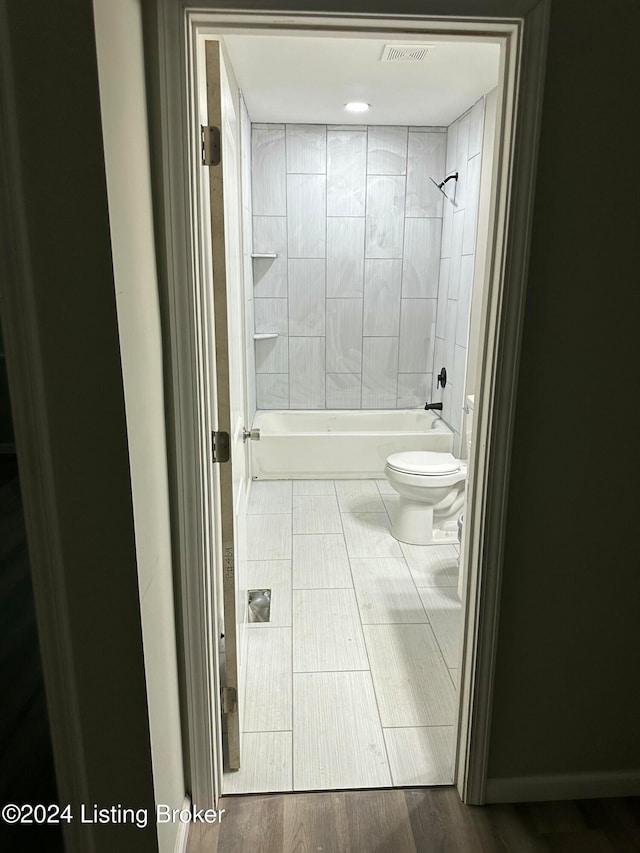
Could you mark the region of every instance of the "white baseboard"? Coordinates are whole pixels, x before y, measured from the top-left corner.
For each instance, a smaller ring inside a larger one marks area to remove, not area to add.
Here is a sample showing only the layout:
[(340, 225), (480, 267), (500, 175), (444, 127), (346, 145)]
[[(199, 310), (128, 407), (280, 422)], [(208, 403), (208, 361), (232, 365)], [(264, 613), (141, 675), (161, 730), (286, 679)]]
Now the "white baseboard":
[[(191, 826), (191, 822), (185, 821), (187, 822), (180, 822), (175, 847), (175, 853), (186, 853), (187, 849), (189, 830)], [(183, 810), (189, 810), (191, 807), (191, 799), (186, 795), (182, 807)]]
[(504, 778), (486, 779), (485, 803), (523, 802), (636, 796), (640, 795), (640, 769), (627, 771)]

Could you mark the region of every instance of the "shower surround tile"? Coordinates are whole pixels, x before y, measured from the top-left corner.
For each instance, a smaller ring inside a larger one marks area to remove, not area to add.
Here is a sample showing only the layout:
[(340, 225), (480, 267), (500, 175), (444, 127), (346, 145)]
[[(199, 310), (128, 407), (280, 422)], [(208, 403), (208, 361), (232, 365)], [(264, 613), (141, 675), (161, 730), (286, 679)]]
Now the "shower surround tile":
[(438, 278), (440, 261), (441, 219), (407, 219), (405, 223), (402, 277), (402, 298), (438, 298)]
[(326, 222), (327, 240), (327, 297), (334, 298), (362, 297), (363, 292), (364, 262), (364, 246), (365, 218), (348, 217), (329, 217)]
[(327, 132), (327, 216), (341, 217), (346, 216), (364, 217), (365, 213), (367, 144), (367, 130), (342, 130), (329, 128)]
[(326, 173), (326, 127), (322, 125), (288, 125), (286, 127), (286, 160), (288, 173)]
[(287, 174), (287, 208), (288, 258), (324, 258), (326, 251), (326, 176), (314, 174)]
[(363, 342), (362, 390), (362, 409), (394, 408), (396, 403), (398, 378), (398, 337), (364, 337)]
[(256, 400), (257, 408), (269, 410), (285, 409), (289, 409), (289, 373), (282, 374), (258, 373), (256, 376)]
[(407, 158), (407, 148), (408, 128), (392, 126), (369, 126), (368, 132), (367, 169), (369, 175), (402, 175), (406, 174)]
[(253, 252), (258, 253), (266, 253), (277, 252), (277, 258), (253, 258), (254, 292), (254, 297), (287, 297), (287, 222), (286, 217), (274, 216), (257, 216), (253, 215)]
[(252, 213), (257, 216), (287, 216), (286, 182), (285, 125), (254, 125), (252, 129)]
[(435, 320), (437, 303), (435, 299), (401, 299), (401, 313), (398, 368), (399, 373), (416, 373), (425, 372), (433, 362), (433, 348), (435, 336)]
[(361, 405), (361, 396), (362, 380), (360, 372), (356, 374), (346, 373), (327, 373), (326, 380), (326, 403), (327, 409), (349, 410), (360, 409)]
[(325, 281), (326, 265), (324, 259), (292, 259), (288, 261), (289, 277), (289, 335), (294, 336), (323, 336), (325, 332)]
[(327, 299), (326, 308), (327, 319), (326, 364), (327, 371), (335, 374), (343, 372), (353, 374), (362, 371), (362, 299)]
[[(276, 259), (252, 259), (257, 331), (279, 331), (278, 340), (251, 342), (250, 363), (255, 361), (257, 405), (261, 408), (332, 409), (401, 408), (422, 404), (425, 392), (442, 365), (452, 373), (455, 345), (466, 347), (468, 305), (466, 283), (472, 278), (484, 104), (482, 100), (448, 128), (341, 125), (254, 125), (252, 136), (252, 176), (256, 205), (253, 211), (253, 250), (277, 253)], [(461, 173), (455, 206), (440, 193), (428, 178), (441, 179), (455, 169)], [(264, 328), (266, 319), (267, 298), (285, 301), (287, 324), (274, 329)], [(449, 410), (454, 394), (435, 392), (435, 399), (446, 402), (445, 420), (454, 420)], [(442, 363), (434, 365), (435, 338)]]
[(402, 261), (398, 259), (367, 259), (365, 263), (364, 286), (364, 320), (363, 335), (368, 336), (397, 336), (399, 332), (400, 306), (402, 275)]
[(325, 405), (325, 337), (289, 337), (290, 386), (290, 409), (323, 409)]
[(367, 202), (365, 257), (370, 258), (402, 258), (404, 221), (405, 191), (405, 176), (385, 176), (367, 175)]
[(444, 197), (430, 179), (441, 181), (444, 177), (447, 138), (446, 133), (410, 132), (408, 138), (408, 154), (405, 216), (410, 217), (442, 217)]

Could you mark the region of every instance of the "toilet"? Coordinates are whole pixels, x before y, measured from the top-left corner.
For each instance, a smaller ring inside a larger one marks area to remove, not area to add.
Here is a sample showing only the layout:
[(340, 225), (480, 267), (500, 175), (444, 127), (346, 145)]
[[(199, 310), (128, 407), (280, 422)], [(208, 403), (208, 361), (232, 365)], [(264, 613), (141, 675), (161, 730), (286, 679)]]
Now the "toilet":
[(463, 508), (467, 470), (467, 464), (449, 453), (420, 451), (398, 452), (389, 456), (385, 468), (385, 474), (390, 484), (400, 496), (391, 530), (392, 535), (401, 542), (420, 545), (456, 541), (458, 516)]

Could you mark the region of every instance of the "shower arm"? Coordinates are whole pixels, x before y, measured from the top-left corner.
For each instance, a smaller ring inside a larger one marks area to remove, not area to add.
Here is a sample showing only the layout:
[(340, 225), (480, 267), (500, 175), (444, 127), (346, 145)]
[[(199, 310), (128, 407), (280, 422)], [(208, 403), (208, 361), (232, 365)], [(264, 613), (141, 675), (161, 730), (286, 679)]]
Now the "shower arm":
[(457, 181), (459, 176), (459, 174), (457, 171), (455, 172), (445, 178), (438, 186), (441, 189), (449, 180), (454, 179)]

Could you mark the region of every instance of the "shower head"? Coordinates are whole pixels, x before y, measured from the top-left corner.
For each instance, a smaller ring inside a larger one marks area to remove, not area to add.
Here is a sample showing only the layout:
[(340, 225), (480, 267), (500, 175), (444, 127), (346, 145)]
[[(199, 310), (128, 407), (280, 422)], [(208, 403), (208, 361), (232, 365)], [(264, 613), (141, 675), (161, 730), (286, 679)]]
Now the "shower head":
[(441, 191), (446, 198), (450, 198), (447, 194), (444, 189), (445, 184), (452, 179), (458, 182), (458, 172), (456, 171), (447, 176), (443, 181), (437, 182), (434, 178), (430, 177), (431, 182)]

